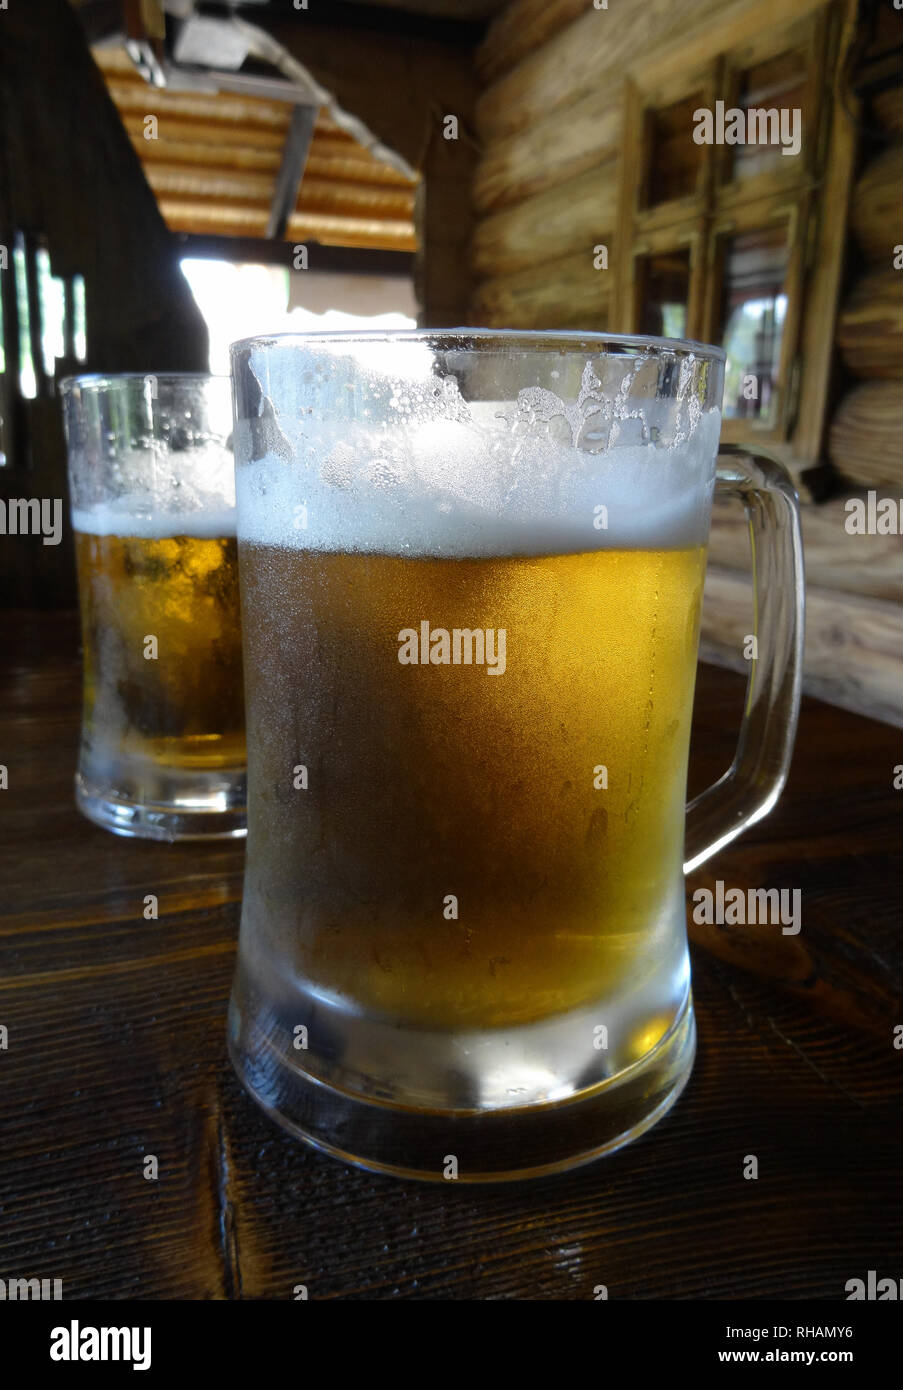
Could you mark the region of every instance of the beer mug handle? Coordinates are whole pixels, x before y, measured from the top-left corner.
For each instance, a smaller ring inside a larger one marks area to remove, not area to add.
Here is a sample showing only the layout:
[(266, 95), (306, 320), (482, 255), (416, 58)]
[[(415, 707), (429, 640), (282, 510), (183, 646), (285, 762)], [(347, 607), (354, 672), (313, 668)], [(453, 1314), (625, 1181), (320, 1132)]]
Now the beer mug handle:
[(725, 775), (689, 803), (687, 811), (684, 873), (694, 870), (772, 809), (785, 783), (790, 763), (800, 701), (804, 631), (804, 568), (797, 495), (785, 468), (756, 449), (732, 445), (721, 445), (716, 476), (716, 495), (738, 498), (744, 506), (751, 545), (753, 593), (753, 632), (756, 638), (750, 657), (744, 712), (735, 757)]

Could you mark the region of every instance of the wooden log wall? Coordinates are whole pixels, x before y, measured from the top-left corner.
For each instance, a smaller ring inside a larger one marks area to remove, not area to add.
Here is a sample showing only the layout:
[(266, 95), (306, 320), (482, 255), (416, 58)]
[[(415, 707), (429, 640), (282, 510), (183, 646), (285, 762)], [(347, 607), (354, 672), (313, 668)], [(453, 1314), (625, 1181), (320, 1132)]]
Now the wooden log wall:
[(491, 23), (475, 62), (483, 87), (476, 109), (476, 126), (482, 149), (475, 175), (472, 195), (477, 219), (471, 259), (477, 280), (471, 318), (488, 326), (608, 329), (611, 294), (607, 271), (598, 264), (595, 247), (605, 245), (611, 265), (616, 221), (624, 77), (651, 47), (663, 52), (682, 35), (695, 41), (716, 16), (733, 20), (743, 7), (737, 0), (686, 0), (678, 7), (669, 0), (620, 0), (616, 10), (597, 9), (591, 0), (513, 0)]
[[(474, 114), (481, 151), (472, 186), (476, 220), (471, 255), (476, 282), (471, 319), (493, 327), (615, 329), (607, 271), (594, 266), (594, 246), (606, 245), (609, 266), (616, 265), (620, 158), (625, 76), (649, 70), (678, 71), (683, 47), (699, 62), (751, 37), (765, 10), (744, 0), (621, 0), (604, 11), (588, 0), (512, 0), (491, 24), (475, 58), (482, 89)], [(903, 87), (891, 88), (876, 96), (871, 109), (889, 137), (863, 169), (852, 198), (853, 236), (848, 255), (858, 266), (836, 330), (837, 353), (850, 376), (847, 390), (834, 409), (829, 453), (848, 490), (824, 505), (804, 502), (803, 517), (810, 609), (805, 674), (807, 690), (903, 726), (903, 543), (899, 534), (857, 534), (848, 529), (847, 497), (877, 489), (879, 498), (903, 499), (903, 271), (894, 269), (891, 244), (903, 242)], [(742, 639), (752, 626), (745, 523), (739, 510), (717, 508), (713, 530), (703, 625), (704, 652), (728, 665), (742, 666)], [(768, 22), (784, 26), (792, 16), (775, 0)], [(815, 11), (809, 0), (796, 0), (796, 18)]]
[[(807, 692), (903, 728), (903, 267), (894, 270), (894, 246), (903, 243), (903, 87), (884, 93), (872, 109), (885, 123), (891, 143), (866, 164), (853, 190), (850, 246), (851, 284), (838, 318), (836, 341), (849, 376), (833, 408), (828, 443), (829, 457), (842, 479), (842, 492), (823, 503), (803, 502), (802, 525), (806, 564), (807, 626), (804, 671)], [(715, 506), (701, 635), (702, 655), (743, 670), (740, 644), (751, 626), (746, 527), (739, 509)], [(858, 501), (871, 531), (856, 530), (853, 503)], [(886, 519), (877, 530), (879, 509)]]
[(903, 379), (903, 272), (889, 268), (881, 268), (861, 275), (856, 281), (843, 307), (838, 324), (837, 340), (846, 364), (855, 376), (868, 379)]
[(857, 182), (852, 202), (852, 232), (856, 249), (856, 276), (839, 317), (837, 339), (847, 368), (861, 382), (850, 382), (834, 413), (829, 438), (830, 458), (841, 475), (849, 482), (867, 487), (894, 486), (903, 495), (903, 258), (903, 83), (883, 93), (873, 104), (873, 116), (885, 124), (888, 146), (868, 161)]
[[(901, 704), (901, 653), (903, 649), (903, 607), (900, 603), (828, 589), (808, 582), (806, 593), (805, 691), (818, 698), (903, 728), (903, 708)], [(732, 569), (711, 566), (707, 576), (700, 640), (700, 657), (742, 671), (748, 669), (742, 653), (745, 636), (750, 632), (752, 607), (750, 587), (745, 577)]]
[[(850, 284), (838, 317), (836, 340), (846, 373), (833, 403), (827, 451), (841, 481), (840, 493), (824, 503), (805, 502), (801, 508), (807, 577), (806, 690), (835, 703), (903, 727), (903, 155), (903, 81), (871, 102), (871, 118), (884, 128), (886, 143), (864, 163), (853, 192), (848, 253)], [(750, 626), (746, 527), (736, 510), (716, 507), (710, 547), (710, 565), (702, 627), (702, 651), (740, 669), (737, 644)], [(857, 529), (856, 504), (870, 530)]]
[[(691, 50), (694, 67), (716, 57), (725, 43), (742, 44), (768, 20), (777, 25), (788, 23), (786, 7), (777, 0), (766, 10), (745, 0), (623, 0), (607, 9), (596, 8), (592, 0), (512, 0), (492, 22), (475, 58), (483, 88), (474, 113), (481, 151), (472, 189), (477, 220), (471, 257), (477, 282), (471, 318), (489, 326), (604, 329), (611, 326), (609, 273), (598, 267), (593, 247), (605, 245), (611, 267), (620, 250), (615, 237), (625, 78), (641, 71), (652, 58), (663, 73), (680, 71), (682, 49)], [(814, 11), (822, 0), (795, 0), (799, 17)]]
[[(857, 644), (860, 652), (859, 662), (849, 662), (841, 652), (837, 663), (858, 706), (903, 727), (903, 591), (899, 582), (903, 567), (903, 106), (903, 63), (897, 84), (878, 94), (869, 105), (870, 125), (883, 129), (886, 145), (865, 162), (852, 197), (851, 285), (838, 319), (837, 342), (850, 378), (832, 416), (828, 446), (831, 460), (847, 485), (843, 495), (830, 503), (838, 518), (851, 497), (874, 497), (874, 514), (886, 499), (886, 515), (898, 517), (895, 530), (857, 535), (836, 528), (832, 549), (817, 566), (818, 582), (826, 590), (830, 582), (825, 573), (833, 556), (835, 573), (843, 577), (845, 609), (833, 609), (834, 622), (819, 642), (810, 629), (810, 647), (817, 643), (826, 662), (839, 639)], [(868, 688), (856, 693), (857, 669), (868, 674)], [(887, 712), (882, 715), (879, 707), (886, 688)]]
[[(867, 508), (867, 494), (861, 490), (820, 504), (804, 503), (801, 508), (806, 570), (806, 640), (804, 662), (805, 690), (840, 706), (903, 727), (903, 546), (899, 533), (873, 534), (853, 530), (849, 502), (854, 498)], [(753, 619), (748, 529), (739, 504), (715, 503), (701, 629), (701, 656), (740, 671), (747, 668), (741, 653)], [(886, 500), (901, 512), (900, 493), (878, 488), (874, 506)]]

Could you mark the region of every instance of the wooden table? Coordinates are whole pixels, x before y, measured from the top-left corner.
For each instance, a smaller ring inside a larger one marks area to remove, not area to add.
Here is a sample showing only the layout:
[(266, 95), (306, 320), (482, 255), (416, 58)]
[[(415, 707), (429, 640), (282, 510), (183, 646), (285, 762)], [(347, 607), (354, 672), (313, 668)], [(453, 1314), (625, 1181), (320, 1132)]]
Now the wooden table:
[[(63, 1278), (63, 1297), (290, 1298), (300, 1282), (314, 1299), (591, 1299), (602, 1282), (612, 1298), (842, 1298), (849, 1278), (903, 1274), (900, 1175), (902, 1050), (894, 1050), (893, 1024), (903, 1024), (902, 792), (893, 790), (893, 767), (903, 761), (901, 733), (812, 701), (805, 702), (791, 781), (778, 809), (689, 883), (801, 888), (804, 926), (797, 937), (762, 928), (694, 928), (694, 970), (700, 1046), (693, 1079), (673, 1112), (644, 1139), (596, 1165), (537, 1183), (478, 1188), (408, 1183), (356, 1171), (309, 1150), (275, 1127), (241, 1090), (226, 1057), (224, 1029), (241, 897), (243, 846), (171, 846), (115, 838), (79, 817), (71, 797), (79, 718), (78, 636), (71, 616), (3, 615), (0, 759), (9, 768), (9, 788), (0, 792), (0, 1023), (8, 1028), (8, 1047), (0, 1053), (0, 1267), (5, 1276)], [(700, 671), (693, 748), (693, 789), (715, 778), (730, 762), (742, 695), (739, 677), (705, 666)], [(159, 896), (159, 921), (142, 916), (147, 892)], [(758, 1156), (758, 1179), (743, 1178), (745, 1155)], [(143, 1176), (148, 1154), (159, 1159), (158, 1181)]]

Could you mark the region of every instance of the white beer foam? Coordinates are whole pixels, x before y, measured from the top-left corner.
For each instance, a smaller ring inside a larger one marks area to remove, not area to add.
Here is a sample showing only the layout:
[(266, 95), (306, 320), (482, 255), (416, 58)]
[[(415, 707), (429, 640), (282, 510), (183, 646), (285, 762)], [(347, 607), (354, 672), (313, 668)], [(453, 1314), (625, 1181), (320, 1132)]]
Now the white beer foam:
[[(522, 438), (514, 448), (510, 430), (489, 433), (468, 423), (446, 420), (427, 422), (403, 432), (365, 430), (347, 422), (342, 430), (310, 427), (303, 452), (290, 461), (274, 451), (248, 462), (249, 431), (236, 428), (238, 535), (243, 542), (317, 551), (350, 551), (399, 555), (469, 557), (579, 553), (597, 549), (682, 548), (706, 543), (712, 494), (711, 465), (717, 445), (721, 416), (714, 409), (698, 420), (691, 444), (669, 448), (627, 443), (595, 454), (551, 439)], [(600, 507), (607, 509), (606, 526), (600, 526)]]
[(170, 512), (136, 509), (133, 497), (114, 502), (98, 504), (89, 508), (73, 508), (71, 513), (73, 529), (78, 532), (100, 536), (113, 536), (123, 538), (163, 539), (184, 536), (206, 539), (236, 536), (236, 518), (234, 509), (224, 504), (220, 507)]

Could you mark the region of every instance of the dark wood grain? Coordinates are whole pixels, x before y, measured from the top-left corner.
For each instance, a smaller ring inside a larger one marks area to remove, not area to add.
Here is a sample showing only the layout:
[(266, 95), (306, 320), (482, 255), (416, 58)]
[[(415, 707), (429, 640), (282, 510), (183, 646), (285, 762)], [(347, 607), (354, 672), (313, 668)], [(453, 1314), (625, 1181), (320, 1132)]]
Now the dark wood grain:
[[(0, 793), (0, 1021), (9, 1029), (9, 1049), (0, 1052), (0, 1274), (62, 1278), (64, 1297), (290, 1298), (300, 1282), (314, 1299), (591, 1299), (599, 1282), (616, 1298), (841, 1298), (845, 1281), (873, 1269), (898, 1278), (903, 1237), (899, 1175), (902, 1052), (894, 1051), (891, 1024), (903, 1023), (900, 798), (891, 781), (903, 753), (897, 731), (811, 701), (805, 703), (792, 777), (778, 809), (689, 883), (801, 887), (804, 925), (799, 937), (695, 928), (694, 971), (701, 1048), (689, 1089), (669, 1117), (641, 1141), (595, 1166), (539, 1183), (480, 1189), (406, 1183), (358, 1172), (308, 1150), (274, 1127), (242, 1092), (226, 1059), (224, 1029), (241, 893), (242, 846), (166, 846), (113, 838), (76, 815), (71, 787), (79, 718), (79, 672), (74, 621), (61, 615), (6, 620), (0, 685), (0, 760), (9, 766), (10, 788)], [(692, 787), (698, 789), (728, 766), (742, 697), (739, 677), (703, 666), (697, 695)], [(160, 896), (160, 920), (142, 918), (144, 893)], [(141, 1168), (148, 1153), (159, 1157), (159, 1181), (145, 1181)], [(743, 1180), (743, 1159), (757, 1154), (759, 1179)]]

